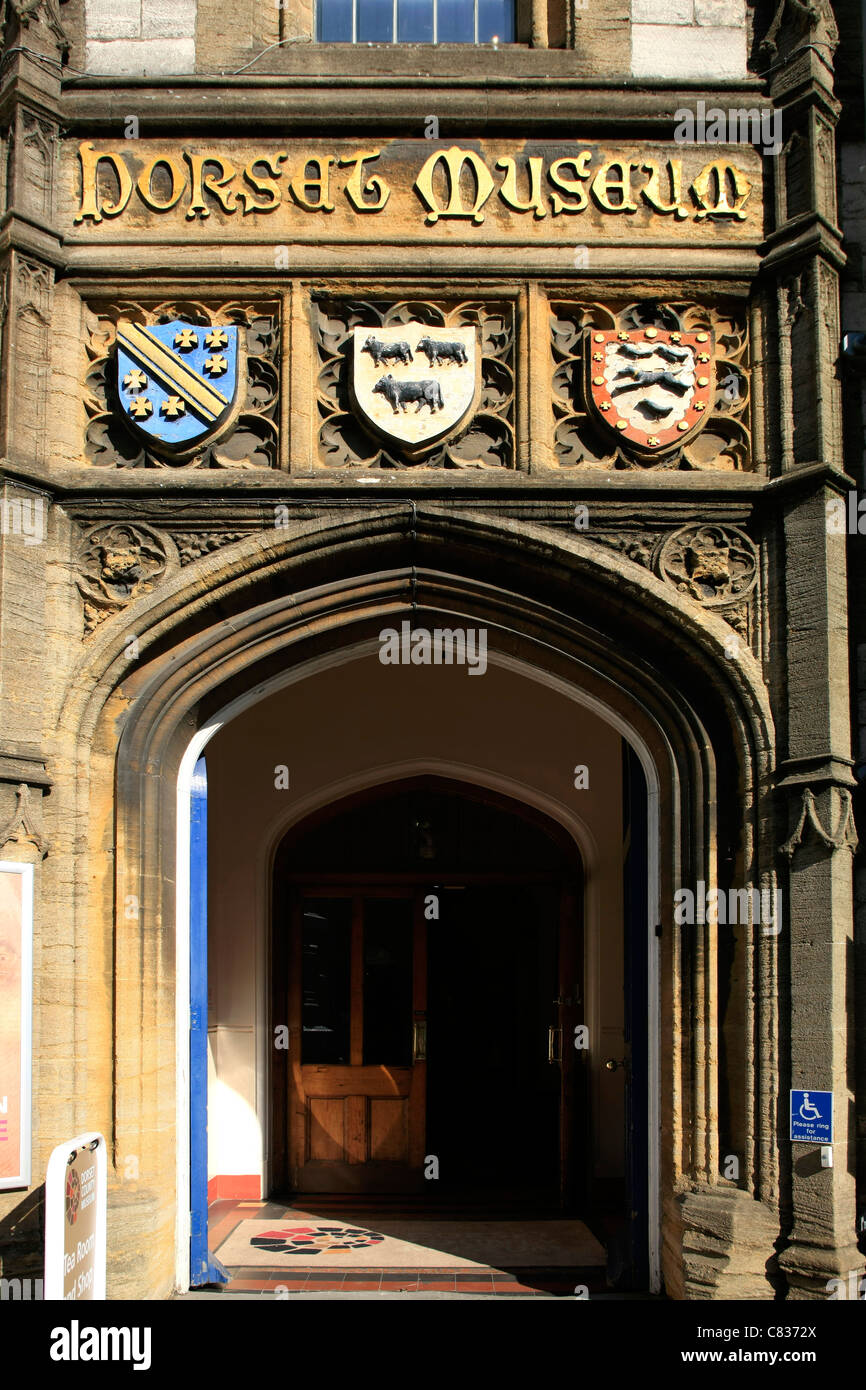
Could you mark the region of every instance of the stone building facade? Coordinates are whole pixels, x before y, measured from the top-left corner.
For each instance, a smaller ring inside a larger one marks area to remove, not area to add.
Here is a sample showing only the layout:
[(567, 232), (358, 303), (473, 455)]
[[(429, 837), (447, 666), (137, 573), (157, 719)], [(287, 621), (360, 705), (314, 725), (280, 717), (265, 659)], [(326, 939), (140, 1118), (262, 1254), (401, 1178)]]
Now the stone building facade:
[[(1, 1272), (31, 1273), (40, 1259), (42, 1178), (51, 1148), (74, 1134), (100, 1129), (110, 1146), (109, 1297), (164, 1297), (193, 1283), (202, 1204), (190, 1196), (192, 1154), (207, 1133), (210, 1194), (257, 1197), (303, 1184), (408, 1181), (427, 1155), (417, 1024), (405, 1089), (317, 1093), (298, 1058), (303, 1023), (285, 896), (349, 874), (424, 889), (560, 875), (559, 958), (547, 1102), (562, 1206), (593, 1222), (610, 1202), (629, 1212), (616, 1261), (634, 1286), (684, 1298), (819, 1299), (864, 1264), (857, 1237), (866, 1181), (863, 1032), (856, 1046), (855, 856), (847, 521), (863, 440), (844, 429), (839, 276), (846, 274), (837, 175), (839, 25), (828, 0), (516, 0), (508, 33), (466, 43), (364, 42), (360, 0), (349, 12), (356, 42), (319, 42), (325, 11), (306, 1), (4, 0), (0, 81), (0, 860), (33, 865), (32, 1161), (29, 1184), (0, 1192)], [(788, 1139), (790, 1089), (833, 1092), (833, 1166), (821, 1166), (820, 1146)], [(518, 1174), (533, 1167), (541, 1128), (499, 1105), (491, 1121)], [(494, 1095), (490, 1004), (442, 1113), (463, 1085)], [(205, 1031), (192, 980), (207, 951), (208, 1110), (190, 1083), (190, 1031)], [(207, 937), (195, 935), (200, 845), (190, 836), (202, 756), (207, 766)], [(482, 1187), (494, 1165), (482, 1134), (459, 1160)], [(456, 942), (441, 977), (470, 970)]]

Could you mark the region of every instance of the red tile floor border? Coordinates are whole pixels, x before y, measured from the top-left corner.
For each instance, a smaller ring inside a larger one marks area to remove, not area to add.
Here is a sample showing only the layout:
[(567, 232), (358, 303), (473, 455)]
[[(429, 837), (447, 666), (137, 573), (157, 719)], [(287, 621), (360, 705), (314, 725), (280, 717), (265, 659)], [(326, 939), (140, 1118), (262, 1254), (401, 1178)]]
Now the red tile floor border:
[(533, 1272), (525, 1271), (520, 1277), (495, 1270), (476, 1270), (468, 1279), (463, 1271), (440, 1270), (427, 1275), (414, 1271), (375, 1270), (347, 1271), (300, 1270), (294, 1266), (289, 1276), (272, 1271), (264, 1276), (261, 1270), (233, 1269), (231, 1281), (225, 1292), (258, 1291), (263, 1293), (340, 1291), (347, 1292), (442, 1292), (516, 1296), (556, 1295), (572, 1297), (576, 1283), (586, 1282), (580, 1279), (580, 1271), (570, 1280), (538, 1278)]

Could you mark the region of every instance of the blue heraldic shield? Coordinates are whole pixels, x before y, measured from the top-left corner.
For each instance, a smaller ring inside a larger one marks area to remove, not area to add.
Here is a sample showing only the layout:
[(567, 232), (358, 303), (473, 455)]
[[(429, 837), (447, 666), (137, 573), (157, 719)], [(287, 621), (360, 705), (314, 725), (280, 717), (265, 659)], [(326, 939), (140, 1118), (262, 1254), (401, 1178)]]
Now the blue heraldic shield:
[(125, 422), (158, 450), (171, 454), (193, 449), (220, 432), (230, 416), (238, 390), (238, 328), (234, 325), (209, 326), (176, 321), (144, 327), (122, 319), (117, 325), (117, 393)]

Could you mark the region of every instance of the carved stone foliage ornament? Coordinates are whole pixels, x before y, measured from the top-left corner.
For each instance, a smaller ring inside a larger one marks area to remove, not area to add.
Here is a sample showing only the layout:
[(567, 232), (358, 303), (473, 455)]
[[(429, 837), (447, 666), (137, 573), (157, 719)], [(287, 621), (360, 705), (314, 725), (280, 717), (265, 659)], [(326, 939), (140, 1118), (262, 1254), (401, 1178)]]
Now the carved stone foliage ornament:
[(170, 559), (163, 538), (153, 529), (141, 523), (131, 524), (107, 523), (90, 528), (83, 537), (79, 555), (78, 588), (84, 600), (84, 634), (92, 633), (102, 621), (120, 611), (134, 600), (149, 592), (166, 571)]
[(213, 532), (198, 531), (192, 532), (172, 533), (172, 539), (177, 547), (181, 566), (185, 566), (214, 551), (244, 538), (250, 531), (235, 531)]
[(273, 303), (208, 305), (188, 302), (145, 305), (128, 302), (97, 307), (88, 314), (87, 354), (91, 362), (86, 377), (85, 408), (89, 418), (86, 434), (86, 457), (96, 466), (131, 467), (244, 468), (277, 466), (279, 377), (278, 308)]
[(318, 357), (319, 462), (325, 468), (512, 468), (514, 445), (513, 306), (473, 301), (447, 305), (405, 301), (394, 303), (322, 300), (314, 304)]
[(690, 303), (663, 304), (653, 301), (617, 306), (561, 301), (551, 305), (551, 336), (556, 457), (560, 467), (743, 470), (752, 467), (749, 415), (748, 342), (745, 322), (736, 315)]

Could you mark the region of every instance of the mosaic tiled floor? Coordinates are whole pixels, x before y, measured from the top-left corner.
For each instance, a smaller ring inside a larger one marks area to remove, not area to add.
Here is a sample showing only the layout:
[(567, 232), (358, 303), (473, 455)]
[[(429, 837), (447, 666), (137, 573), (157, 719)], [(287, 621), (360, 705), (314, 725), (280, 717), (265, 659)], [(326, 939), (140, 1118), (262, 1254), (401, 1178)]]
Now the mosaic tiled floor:
[(210, 1215), (210, 1244), (232, 1275), (230, 1290), (297, 1293), (325, 1291), (432, 1292), (573, 1296), (580, 1285), (597, 1291), (605, 1288), (605, 1250), (582, 1222), (570, 1220), (478, 1220), (473, 1214), (456, 1220), (410, 1212), (352, 1210), (336, 1203), (324, 1211), (321, 1201), (309, 1203), (315, 1210), (265, 1203), (221, 1201), (213, 1204)]

